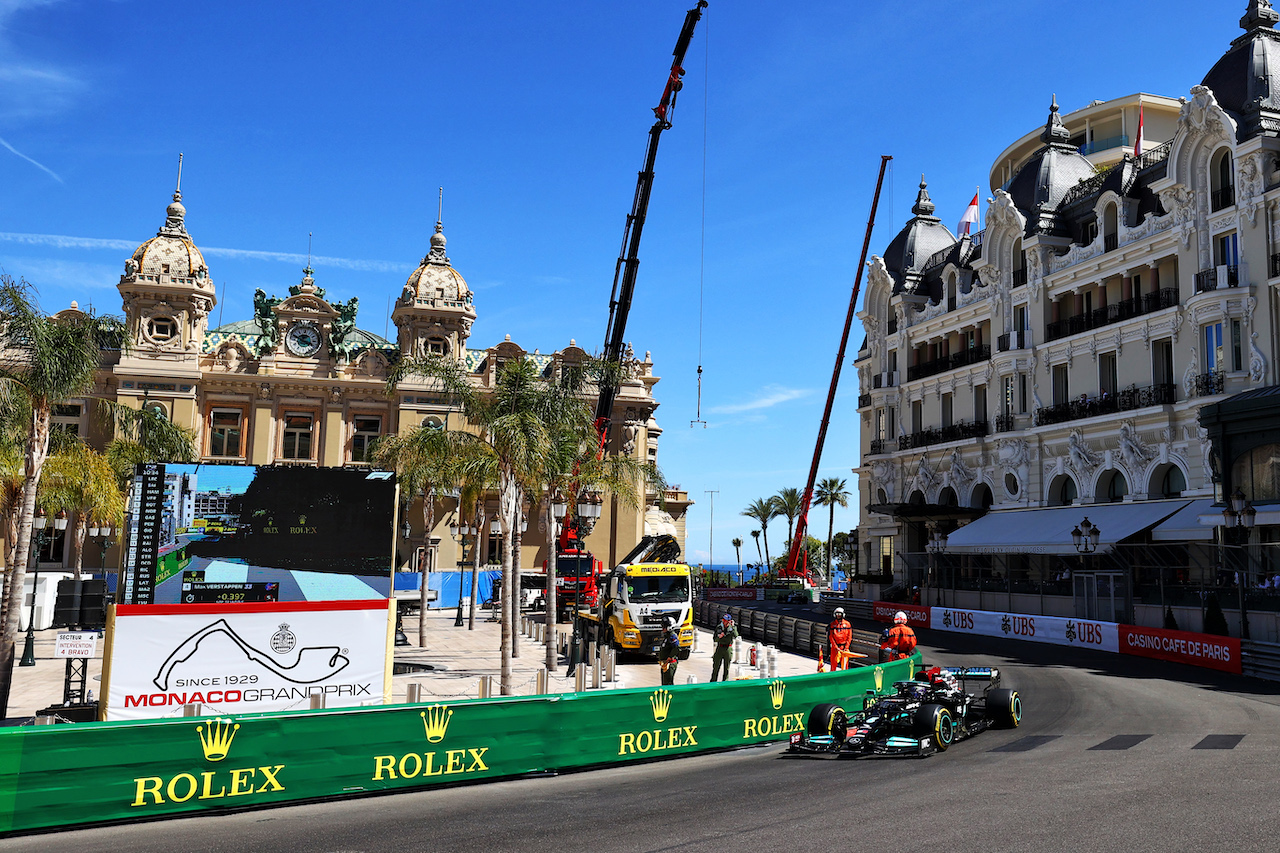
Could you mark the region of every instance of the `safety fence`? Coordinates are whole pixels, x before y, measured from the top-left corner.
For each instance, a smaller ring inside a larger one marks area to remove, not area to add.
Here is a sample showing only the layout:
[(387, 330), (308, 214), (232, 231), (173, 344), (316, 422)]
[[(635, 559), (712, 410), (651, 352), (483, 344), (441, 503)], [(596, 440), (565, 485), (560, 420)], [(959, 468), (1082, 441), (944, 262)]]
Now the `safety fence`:
[(805, 727), (808, 711), (818, 703), (847, 701), (913, 676), (918, 657), (903, 661), (833, 673), (639, 689), (618, 689), (526, 697), (324, 711), (285, 712), (158, 721), (22, 727), (0, 730), (0, 833), (220, 809), (270, 805), (630, 762), (780, 740)]
[[(705, 626), (714, 626), (726, 611), (732, 615), (743, 638), (790, 650), (806, 656), (818, 657), (826, 647), (826, 624), (747, 607), (731, 606), (721, 602), (699, 601), (695, 603), (695, 622)], [(854, 629), (851, 648), (860, 649), (874, 661), (878, 655), (879, 639), (877, 634)], [(863, 618), (871, 618), (870, 607)]]
[(1242, 669), (1244, 675), (1273, 681), (1280, 681), (1280, 645), (1275, 644), (1247, 641), (1243, 641), (1241, 645), (1242, 649)]

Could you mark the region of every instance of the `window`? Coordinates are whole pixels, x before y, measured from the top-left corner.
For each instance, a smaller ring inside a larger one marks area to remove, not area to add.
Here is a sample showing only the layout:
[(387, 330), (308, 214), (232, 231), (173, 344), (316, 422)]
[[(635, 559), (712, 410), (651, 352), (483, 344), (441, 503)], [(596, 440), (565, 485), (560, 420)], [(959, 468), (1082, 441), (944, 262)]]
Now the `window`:
[(168, 317), (155, 317), (148, 321), (147, 333), (149, 338), (157, 342), (165, 342), (173, 339), (177, 334), (177, 325), (175, 319)]
[(1165, 497), (1179, 497), (1186, 488), (1185, 477), (1180, 468), (1172, 464), (1168, 464), (1160, 478), (1159, 495)]
[(987, 387), (983, 385), (974, 386), (973, 393), (973, 400), (974, 422), (979, 423), (985, 422), (988, 418), (987, 409)]
[(429, 337), (426, 342), (426, 353), (429, 355), (437, 355), (442, 356), (447, 354), (448, 350), (448, 342), (443, 337)]
[(897, 428), (896, 421), (896, 409), (890, 408), (885, 411), (887, 411), (887, 424), (889, 433), (889, 437), (896, 435)]
[(1242, 367), (1241, 320), (1230, 320), (1231, 342), (1231, 370), (1240, 371)]
[[(1238, 235), (1234, 232), (1218, 236), (1215, 241), (1215, 259), (1216, 265), (1238, 266), (1239, 260)], [(1220, 286), (1225, 285), (1225, 282), (1219, 282)]]
[(1117, 391), (1117, 360), (1115, 352), (1100, 353), (1098, 358), (1099, 372), (1099, 388), (1104, 396), (1114, 396)]
[(282, 457), (288, 459), (311, 460), (312, 456), (314, 414), (299, 412), (286, 412), (284, 418), (284, 426), (282, 446)]
[(1232, 173), (1233, 159), (1229, 150), (1224, 149), (1214, 155), (1211, 176), (1211, 210), (1216, 211), (1235, 204)]
[(243, 458), (242, 434), (243, 412), (238, 409), (212, 409), (210, 416), (210, 430), (209, 455), (214, 457), (231, 458)]
[(1204, 356), (1204, 363), (1207, 373), (1213, 373), (1221, 370), (1225, 370), (1222, 332), (1223, 334), (1222, 322), (1210, 324), (1203, 327)]
[(1027, 374), (1019, 374), (1018, 378), (1019, 390), (1019, 412), (1025, 414), (1028, 409)]
[(1275, 500), (1280, 498), (1280, 444), (1273, 443), (1256, 447), (1241, 454), (1233, 462), (1232, 467), (1231, 484), (1242, 490), (1248, 500), (1252, 501)]
[(942, 422), (942, 427), (950, 427), (953, 423), (953, 393), (944, 393), (941, 398)]
[(1108, 204), (1104, 209), (1103, 215), (1104, 241), (1104, 251), (1111, 251), (1118, 247), (1118, 213), (1116, 204)]
[(875, 411), (875, 437), (880, 440), (887, 438), (887, 427), (886, 410), (883, 408), (877, 408)]
[(67, 404), (63, 405), (55, 405), (52, 412), (51, 429), (56, 430), (61, 430), (71, 435), (80, 435), (83, 407), (78, 404)]
[(1095, 240), (1098, 234), (1098, 225), (1096, 219), (1092, 219), (1082, 224), (1081, 245), (1087, 246), (1092, 244)]
[(1173, 357), (1172, 339), (1162, 339), (1152, 342), (1152, 369), (1153, 383), (1157, 385), (1174, 384)]
[(1067, 367), (1064, 363), (1063, 365), (1054, 365), (1052, 369), (1053, 399), (1053, 405), (1061, 405), (1067, 403), (1070, 397), (1068, 379), (1068, 371)]
[(923, 414), (922, 410), (923, 404), (919, 399), (911, 402), (912, 432), (917, 434), (923, 430)]
[[(1016, 305), (1014, 311), (1014, 331), (1018, 333), (1025, 331), (1029, 331), (1030, 327), (1028, 321), (1028, 308), (1026, 304)], [(1022, 341), (1022, 347), (1026, 347), (1027, 343)]]
[(1001, 409), (1003, 414), (1007, 416), (1013, 414), (1015, 405), (1014, 376), (1007, 376), (1003, 378), (1003, 399)]
[(883, 577), (892, 577), (893, 573), (893, 549), (894, 537), (890, 536), (880, 537), (880, 572)]
[(1116, 471), (1108, 477), (1105, 493), (1105, 498), (1107, 502), (1120, 502), (1128, 493), (1128, 488), (1127, 481), (1122, 472)]
[(381, 435), (382, 418), (375, 416), (356, 416), (353, 421), (353, 434), (351, 452), (351, 462), (372, 462), (370, 455), (371, 444)]

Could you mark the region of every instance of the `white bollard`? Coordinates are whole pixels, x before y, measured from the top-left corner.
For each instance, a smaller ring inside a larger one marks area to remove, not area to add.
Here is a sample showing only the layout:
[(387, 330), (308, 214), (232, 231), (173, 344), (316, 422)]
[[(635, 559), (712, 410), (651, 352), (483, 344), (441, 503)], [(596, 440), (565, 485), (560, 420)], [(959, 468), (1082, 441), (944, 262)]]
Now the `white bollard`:
[(406, 703), (411, 704), (417, 704), (421, 702), (421, 693), (423, 685), (416, 682), (412, 682), (406, 685)]
[(742, 662), (741, 647), (742, 643), (740, 635), (734, 639), (732, 663), (739, 664)]
[(698, 679), (696, 675), (688, 675), (686, 683), (689, 684), (694, 684), (698, 683)]
[(188, 703), (183, 706), (183, 711), (182, 716), (187, 717), (197, 717), (202, 715), (202, 707), (201, 703)]
[(779, 650), (775, 647), (771, 646), (767, 648), (768, 677), (773, 678), (778, 677), (778, 672)]
[(575, 692), (583, 692), (586, 687), (587, 665), (583, 663), (579, 663), (575, 668)]
[(536, 685), (535, 690), (538, 695), (545, 695), (548, 691), (548, 671), (544, 668), (536, 671)]
[(480, 678), (478, 694), (479, 698), (484, 699), (492, 697), (493, 681), (493, 675), (485, 675)]
[(700, 633), (695, 626), (692, 637), (692, 641), (691, 652), (697, 652), (698, 650), (699, 635)]
[(324, 709), (326, 705), (326, 698), (323, 692), (313, 693), (310, 696), (310, 708), (313, 710), (317, 710)]

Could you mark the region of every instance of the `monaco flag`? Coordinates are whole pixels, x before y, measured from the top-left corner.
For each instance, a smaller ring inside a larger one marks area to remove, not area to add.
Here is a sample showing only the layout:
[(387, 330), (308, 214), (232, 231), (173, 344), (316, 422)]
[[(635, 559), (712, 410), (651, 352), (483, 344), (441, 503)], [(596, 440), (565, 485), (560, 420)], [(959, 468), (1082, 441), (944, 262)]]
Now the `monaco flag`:
[(978, 221), (978, 191), (975, 195), (964, 213), (958, 225), (958, 231), (960, 235), (968, 235), (970, 232), (970, 226)]
[(1143, 110), (1140, 104), (1139, 118), (1136, 137), (1133, 154), (1135, 158), (1140, 157), (1143, 152), (1144, 139), (1143, 126)]

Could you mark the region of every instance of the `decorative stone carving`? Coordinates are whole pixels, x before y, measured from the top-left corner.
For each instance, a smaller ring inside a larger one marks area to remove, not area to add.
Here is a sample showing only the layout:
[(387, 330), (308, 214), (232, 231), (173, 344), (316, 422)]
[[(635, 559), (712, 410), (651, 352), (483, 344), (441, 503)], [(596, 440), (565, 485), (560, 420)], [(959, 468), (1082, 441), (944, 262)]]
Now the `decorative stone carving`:
[(1242, 158), (1239, 164), (1238, 185), (1238, 197), (1251, 226), (1256, 225), (1256, 216), (1258, 209), (1263, 203), (1262, 193), (1264, 188), (1263, 171), (1259, 164), (1259, 159), (1268, 155), (1262, 152), (1257, 152)]
[(126, 277), (132, 277), (136, 275), (138, 271), (138, 263), (131, 257), (125, 260), (125, 273)]
[(1197, 347), (1190, 348), (1190, 355), (1187, 366), (1184, 372), (1182, 382), (1184, 395), (1184, 399), (1190, 399), (1193, 395), (1195, 387), (1196, 379), (1199, 373), (1199, 361)]
[(1195, 136), (1204, 135), (1234, 138), (1236, 129), (1235, 122), (1225, 113), (1208, 87), (1199, 85), (1191, 87), (1192, 100), (1180, 98), (1179, 129), (1189, 135)]
[(966, 465), (958, 448), (953, 448), (951, 452), (951, 466), (946, 476), (949, 485), (956, 491), (957, 495), (965, 494), (969, 485), (976, 478), (976, 472)]
[(632, 408), (628, 408), (626, 412), (626, 417), (622, 431), (622, 450), (623, 454), (629, 456), (633, 454), (636, 447), (639, 431), (641, 424), (637, 418), (636, 409)]
[(225, 344), (220, 348), (215, 362), (219, 368), (232, 373), (243, 372), (250, 357), (246, 348), (238, 342), (230, 342)]
[(988, 207), (986, 216), (987, 228), (1002, 227), (1022, 233), (1025, 229), (1026, 219), (1018, 209), (1011, 196), (1008, 192), (1002, 189), (997, 189), (993, 197), (988, 199)]
[(870, 290), (883, 290), (887, 293), (893, 293), (895, 286), (895, 282), (882, 257), (873, 255), (871, 260), (868, 264), (868, 285)]
[(997, 268), (991, 265), (987, 265), (978, 270), (978, 275), (983, 287), (992, 287), (1000, 281), (1001, 275), (1001, 271)]
[(895, 486), (894, 465), (890, 460), (882, 460), (872, 463), (872, 490), (880, 489), (884, 491), (889, 503), (894, 503), (896, 490)]
[(258, 391), (258, 397), (265, 400), (271, 398), (272, 394), (271, 384), (264, 382), (260, 384)]
[(1148, 462), (1154, 457), (1155, 451), (1144, 442), (1131, 421), (1125, 421), (1120, 426), (1117, 441), (1117, 448), (1124, 463), (1128, 470), (1136, 475), (1140, 473)]
[(268, 297), (263, 289), (256, 289), (254, 295), (254, 321), (259, 330), (259, 339), (257, 349), (260, 356), (275, 350), (279, 344), (280, 334), (274, 310), (283, 300), (275, 297)]
[(345, 361), (350, 355), (353, 345), (347, 338), (356, 328), (356, 317), (358, 309), (358, 297), (352, 297), (347, 303), (334, 303), (333, 306), (339, 315), (331, 321), (329, 332), (330, 353), (332, 357)]
[(1073, 430), (1070, 435), (1067, 448), (1069, 461), (1076, 472), (1085, 480), (1089, 480), (1101, 461), (1101, 456), (1090, 447), (1079, 430)]
[(1250, 332), (1250, 348), (1249, 373), (1251, 381), (1255, 384), (1261, 383), (1265, 375), (1267, 363), (1265, 357), (1259, 348), (1256, 343), (1258, 336), (1258, 332)]
[(922, 455), (920, 459), (915, 473), (908, 488), (908, 495), (918, 490), (927, 496), (938, 483), (939, 479), (936, 471), (928, 465), (927, 455)]
[(1214, 477), (1213, 464), (1213, 449), (1207, 428), (1201, 426), (1197, 426), (1197, 435), (1200, 446), (1203, 474), (1205, 483), (1209, 483), (1213, 481)]

